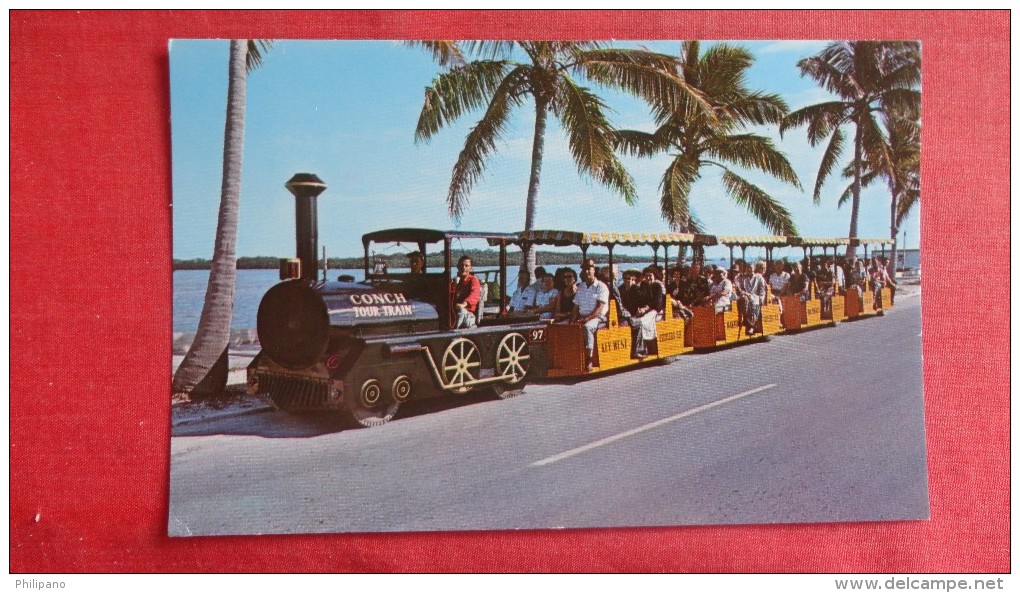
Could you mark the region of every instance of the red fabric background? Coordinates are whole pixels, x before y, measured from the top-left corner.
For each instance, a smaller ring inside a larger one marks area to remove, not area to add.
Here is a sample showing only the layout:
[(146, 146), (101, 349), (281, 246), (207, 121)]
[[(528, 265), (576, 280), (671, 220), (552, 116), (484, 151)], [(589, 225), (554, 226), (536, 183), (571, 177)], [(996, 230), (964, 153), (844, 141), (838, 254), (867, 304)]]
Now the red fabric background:
[[(960, 300), (932, 288), (936, 283), (1009, 268), (1009, 12), (546, 12), (529, 15), (479, 12), (433, 13), (11, 12), (11, 226), (10, 569), (15, 572), (110, 571), (826, 571), (904, 572), (1009, 570), (1009, 313), (1003, 291), (979, 290)], [(922, 39), (924, 56), (923, 264), (925, 273), (924, 363), (932, 519), (926, 522), (728, 527), (171, 539), (166, 536), (171, 310), (168, 39), (178, 37), (319, 38), (661, 38), (665, 39), (870, 38)]]

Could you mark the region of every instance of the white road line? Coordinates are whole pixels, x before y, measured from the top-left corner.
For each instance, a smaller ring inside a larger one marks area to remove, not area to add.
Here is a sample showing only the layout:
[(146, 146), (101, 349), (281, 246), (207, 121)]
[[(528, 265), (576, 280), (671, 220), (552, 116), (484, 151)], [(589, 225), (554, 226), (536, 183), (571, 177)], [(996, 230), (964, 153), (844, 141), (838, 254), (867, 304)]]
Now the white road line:
[(706, 404), (679, 414), (653, 422), (625, 432), (605, 438), (600, 440), (541, 460), (530, 464), (531, 467), (538, 467), (550, 464), (585, 452), (596, 448), (658, 427), (742, 398), (764, 391), (776, 386), (778, 384), (769, 384)]

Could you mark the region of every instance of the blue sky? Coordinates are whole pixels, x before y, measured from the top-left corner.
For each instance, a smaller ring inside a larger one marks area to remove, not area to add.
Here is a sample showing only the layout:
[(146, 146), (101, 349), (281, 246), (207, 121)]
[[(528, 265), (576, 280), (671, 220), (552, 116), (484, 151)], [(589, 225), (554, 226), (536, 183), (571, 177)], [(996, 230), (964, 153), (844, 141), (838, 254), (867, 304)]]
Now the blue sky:
[[(507, 232), (523, 229), (534, 116), (531, 102), (518, 111), (481, 180), (475, 185), (459, 228), (448, 215), (445, 201), (452, 168), (466, 135), (482, 114), (473, 112), (439, 132), (427, 145), (413, 143), (424, 90), (441, 70), (426, 52), (391, 41), (275, 41), (262, 66), (248, 77), (246, 135), (237, 253), (241, 256), (293, 257), (294, 205), (283, 184), (296, 172), (315, 172), (329, 187), (319, 199), (319, 241), (332, 257), (361, 254), (360, 235), (377, 229), (408, 226)], [(219, 40), (173, 40), (170, 53), (173, 184), (174, 258), (211, 258), (219, 198), (225, 106), (228, 42)], [(537, 210), (536, 228), (595, 231), (667, 232), (658, 210), (659, 181), (671, 157), (622, 160), (637, 183), (638, 205), (628, 207), (619, 196), (577, 173), (558, 123), (550, 116)], [(824, 187), (822, 205), (814, 206), (810, 197), (823, 149), (809, 147), (804, 129), (795, 129), (780, 140), (776, 131), (759, 130), (775, 139), (801, 179), (804, 191), (751, 171), (743, 175), (785, 203), (804, 237), (847, 236), (849, 225), (849, 206), (837, 210), (835, 202), (847, 183), (833, 175)], [(757, 60), (748, 72), (749, 87), (781, 94), (793, 110), (828, 98), (827, 93), (799, 75), (795, 62), (822, 49), (824, 41), (732, 41), (751, 50)], [(761, 225), (725, 195), (716, 172), (706, 169), (692, 192), (691, 205), (709, 231), (716, 234), (766, 234)], [(861, 237), (888, 237), (889, 195), (881, 185), (863, 191), (859, 227)], [(609, 118), (616, 127), (652, 130), (648, 108), (637, 99), (595, 87), (611, 108)], [(641, 46), (666, 53), (678, 53), (679, 41), (620, 42), (619, 46)], [(905, 225), (908, 248), (919, 244), (919, 217), (916, 209)]]

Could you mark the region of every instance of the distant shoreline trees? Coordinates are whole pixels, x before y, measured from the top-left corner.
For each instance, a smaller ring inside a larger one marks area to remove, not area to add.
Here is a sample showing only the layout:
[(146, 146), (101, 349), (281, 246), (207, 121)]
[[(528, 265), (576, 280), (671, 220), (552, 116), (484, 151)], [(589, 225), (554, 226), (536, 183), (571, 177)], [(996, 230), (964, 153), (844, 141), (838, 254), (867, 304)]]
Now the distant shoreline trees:
[[(279, 268), (279, 257), (265, 256), (237, 257), (235, 269), (268, 269), (275, 270)], [(537, 253), (543, 265), (577, 265), (581, 260), (581, 252), (560, 252), (542, 251)], [(499, 255), (497, 251), (478, 249), (468, 249), (457, 252), (470, 256), (476, 266), (499, 266)], [(195, 257), (194, 259), (174, 259), (172, 265), (173, 271), (190, 270), (210, 270), (212, 261)], [(361, 269), (363, 265), (363, 256), (350, 257), (328, 258), (328, 269)], [(389, 268), (406, 268), (406, 254), (400, 253), (375, 256), (377, 260), (386, 262)], [(631, 256), (624, 254), (614, 253), (614, 263), (636, 263), (649, 261), (648, 256)], [(430, 260), (431, 266), (436, 264)]]

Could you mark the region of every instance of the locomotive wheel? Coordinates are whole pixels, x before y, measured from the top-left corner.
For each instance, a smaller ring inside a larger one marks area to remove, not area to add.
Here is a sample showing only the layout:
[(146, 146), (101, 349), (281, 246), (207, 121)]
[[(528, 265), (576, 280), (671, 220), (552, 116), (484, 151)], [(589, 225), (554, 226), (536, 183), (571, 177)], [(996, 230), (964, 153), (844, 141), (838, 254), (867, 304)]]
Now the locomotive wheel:
[(478, 379), (478, 370), (481, 365), (480, 355), (476, 346), (471, 340), (464, 338), (459, 338), (450, 343), (444, 353), (442, 360), (442, 372), (444, 381), (447, 386), (453, 387), (452, 392), (459, 394), (469, 392), (473, 388), (462, 384)]
[(507, 377), (506, 381), (493, 384), (493, 389), (497, 396), (503, 399), (508, 399), (523, 393), (524, 382), (530, 363), (530, 348), (525, 337), (518, 333), (510, 333), (503, 338), (496, 350), (495, 372), (497, 376)]
[(348, 413), (352, 421), (356, 426), (367, 427), (379, 426), (388, 422), (395, 415), (399, 408), (399, 403), (384, 395), (381, 383), (375, 379), (367, 379), (361, 386), (358, 398), (350, 403), (348, 407)]
[(406, 375), (399, 375), (393, 382), (391, 389), (392, 398), (398, 402), (403, 402), (409, 399), (412, 393), (412, 388), (410, 378)]

